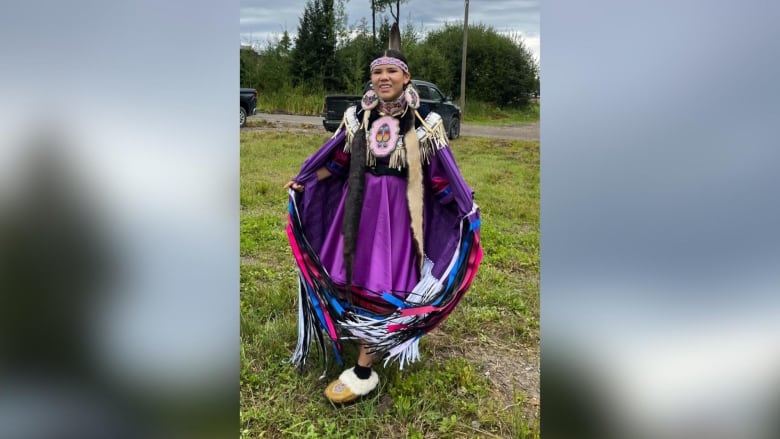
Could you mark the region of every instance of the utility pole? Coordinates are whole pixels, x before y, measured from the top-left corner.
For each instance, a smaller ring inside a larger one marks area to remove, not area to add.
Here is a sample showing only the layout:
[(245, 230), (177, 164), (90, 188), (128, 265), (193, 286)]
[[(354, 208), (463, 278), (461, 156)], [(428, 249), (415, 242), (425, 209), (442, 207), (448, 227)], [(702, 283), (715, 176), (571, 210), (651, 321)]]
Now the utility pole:
[(460, 104), (462, 115), (465, 118), (465, 91), (466, 69), (467, 45), (468, 14), (469, 4), (469, 0), (465, 0), (465, 17), (464, 21), (463, 42), (462, 56), (461, 77)]

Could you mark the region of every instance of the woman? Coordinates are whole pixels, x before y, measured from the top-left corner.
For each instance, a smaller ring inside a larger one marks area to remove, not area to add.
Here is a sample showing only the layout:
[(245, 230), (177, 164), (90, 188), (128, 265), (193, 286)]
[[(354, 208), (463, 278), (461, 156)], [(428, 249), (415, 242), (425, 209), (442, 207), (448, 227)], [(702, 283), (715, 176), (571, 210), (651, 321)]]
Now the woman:
[(346, 370), (325, 389), (326, 398), (334, 402), (349, 402), (372, 391), (378, 385), (378, 376), (371, 368), (376, 358), (384, 355), (386, 363), (397, 358), (401, 365), (419, 358), (417, 346), (420, 337), (441, 323), (452, 310), (469, 286), (481, 259), (479, 240), (479, 209), (473, 202), (473, 193), (463, 180), (449, 150), (441, 117), (419, 106), (419, 97), (410, 81), (411, 77), (405, 57), (398, 50), (388, 49), (378, 56), (370, 65), (372, 89), (363, 96), (360, 108), (350, 107), (334, 136), (304, 162), (299, 174), (284, 186), (290, 190), (290, 217), (288, 233), (300, 274), (299, 323), (299, 341), (292, 362), (303, 366), (312, 338), (317, 339), (324, 355), (324, 330), (333, 343), (335, 355), (340, 364), (341, 340), (357, 341), (360, 345), (357, 365)]

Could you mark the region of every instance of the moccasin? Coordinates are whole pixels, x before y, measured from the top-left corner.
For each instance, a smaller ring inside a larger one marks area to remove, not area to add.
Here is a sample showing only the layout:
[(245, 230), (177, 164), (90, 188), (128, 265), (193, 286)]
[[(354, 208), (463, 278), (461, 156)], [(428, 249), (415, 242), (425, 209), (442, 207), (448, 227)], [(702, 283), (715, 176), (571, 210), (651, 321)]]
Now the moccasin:
[(366, 379), (359, 379), (352, 368), (351, 368), (343, 371), (337, 380), (330, 383), (325, 390), (325, 396), (331, 401), (335, 403), (349, 403), (364, 395), (368, 394), (376, 388), (379, 382), (378, 374), (373, 370), (370, 377)]

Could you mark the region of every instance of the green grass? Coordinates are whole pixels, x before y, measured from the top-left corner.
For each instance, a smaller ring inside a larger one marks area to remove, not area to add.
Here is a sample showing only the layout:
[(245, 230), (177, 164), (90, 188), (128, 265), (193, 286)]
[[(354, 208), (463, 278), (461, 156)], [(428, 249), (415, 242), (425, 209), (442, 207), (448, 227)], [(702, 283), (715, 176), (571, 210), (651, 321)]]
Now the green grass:
[[(297, 278), (285, 231), (286, 191), (281, 188), (298, 170), (301, 162), (328, 138), (328, 134), (307, 135), (275, 132), (241, 132), (241, 414), (241, 436), (248, 438), (455, 438), (490, 437), (539, 438), (538, 414), (523, 387), (512, 374), (518, 368), (518, 357), (538, 358), (539, 320), (539, 143), (464, 137), (452, 143), (453, 152), (464, 175), (476, 193), (476, 201), (482, 209), (482, 241), (485, 257), (472, 287), (447, 321), (421, 341), (421, 360), (399, 372), (397, 365), (376, 368), (381, 380), (380, 388), (368, 398), (346, 407), (334, 407), (322, 396), (325, 385), (341, 371), (332, 363), (326, 380), (317, 380), (322, 371), (321, 358), (314, 353), (303, 373), (298, 373), (287, 361), (297, 341)], [(355, 350), (347, 346), (345, 359), (348, 363), (355, 358)]]
[(492, 104), (467, 100), (466, 105), (464, 122), (471, 124), (499, 126), (515, 125), (534, 122), (538, 122), (540, 114), (540, 106), (539, 102), (529, 102), (526, 106), (518, 108), (500, 108)]

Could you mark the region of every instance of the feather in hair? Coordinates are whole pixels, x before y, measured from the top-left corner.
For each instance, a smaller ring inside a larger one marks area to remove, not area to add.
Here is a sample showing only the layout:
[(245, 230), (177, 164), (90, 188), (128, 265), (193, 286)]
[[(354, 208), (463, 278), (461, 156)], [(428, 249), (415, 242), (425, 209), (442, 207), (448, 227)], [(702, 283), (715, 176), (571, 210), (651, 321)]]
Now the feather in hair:
[(389, 43), (388, 49), (395, 50), (401, 52), (401, 38), (398, 23), (394, 22), (390, 30)]

